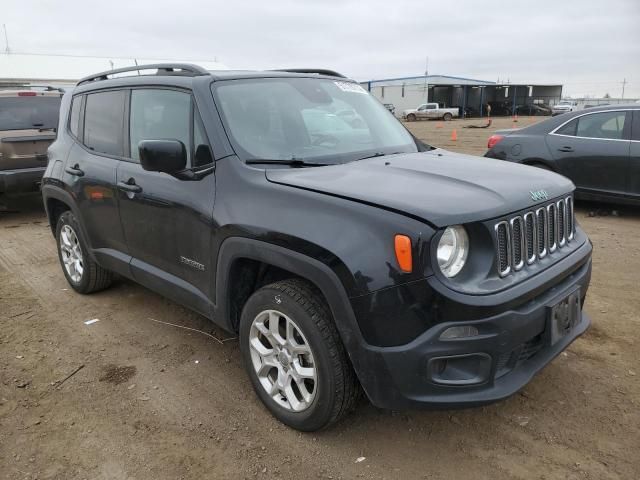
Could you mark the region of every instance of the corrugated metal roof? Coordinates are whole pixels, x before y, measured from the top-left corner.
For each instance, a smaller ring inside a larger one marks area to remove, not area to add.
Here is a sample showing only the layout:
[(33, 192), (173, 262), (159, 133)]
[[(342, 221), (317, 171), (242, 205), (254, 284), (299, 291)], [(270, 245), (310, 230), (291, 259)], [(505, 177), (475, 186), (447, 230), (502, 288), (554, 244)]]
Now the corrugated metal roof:
[(371, 83), (372, 85), (381, 86), (380, 84), (389, 85), (399, 85), (422, 84), (426, 82), (431, 85), (495, 85), (495, 82), (483, 80), (473, 79), (462, 77), (442, 75), (430, 75), (428, 76), (422, 75), (420, 76), (401, 77), (384, 79), (372, 80), (361, 82), (363, 84)]

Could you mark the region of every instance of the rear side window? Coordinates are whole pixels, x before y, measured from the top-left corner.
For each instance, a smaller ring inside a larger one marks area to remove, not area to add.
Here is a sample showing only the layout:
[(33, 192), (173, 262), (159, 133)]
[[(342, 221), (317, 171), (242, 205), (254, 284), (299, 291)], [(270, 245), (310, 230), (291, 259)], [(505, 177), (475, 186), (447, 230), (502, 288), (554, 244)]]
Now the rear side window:
[(124, 102), (125, 96), (125, 91), (109, 91), (89, 94), (86, 97), (84, 129), (84, 143), (87, 147), (95, 152), (118, 156), (122, 156), (124, 144), (123, 139)]
[(80, 111), (82, 98), (81, 96), (77, 96), (73, 98), (71, 107), (69, 125), (70, 130), (72, 134), (76, 137), (78, 137), (79, 125)]
[(50, 129), (57, 128), (61, 98), (58, 96), (48, 96), (37, 95), (33, 96), (26, 96), (6, 97), (0, 98), (0, 131), (7, 130), (42, 129)]
[(586, 115), (579, 118), (578, 124), (576, 132), (576, 136), (583, 137), (607, 139), (623, 139), (623, 135), (626, 118), (626, 112), (605, 112)]
[(633, 118), (632, 139), (636, 141), (640, 141), (640, 110), (635, 110), (633, 113)]
[(574, 136), (576, 135), (576, 130), (578, 122), (578, 120), (574, 119), (563, 126), (555, 132), (556, 134)]
[(130, 117), (130, 148), (131, 158), (139, 161), (139, 154), (138, 146), (141, 140), (167, 139), (182, 141), (189, 157), (191, 148), (190, 134), (191, 116), (191, 94), (172, 90), (150, 89), (132, 90), (131, 96)]

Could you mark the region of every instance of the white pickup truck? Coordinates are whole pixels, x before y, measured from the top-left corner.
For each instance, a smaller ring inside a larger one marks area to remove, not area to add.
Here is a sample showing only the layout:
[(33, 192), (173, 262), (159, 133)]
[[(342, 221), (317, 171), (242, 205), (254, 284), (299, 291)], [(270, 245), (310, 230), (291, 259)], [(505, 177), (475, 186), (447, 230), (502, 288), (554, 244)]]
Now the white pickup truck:
[(561, 114), (575, 111), (579, 109), (578, 102), (574, 101), (566, 100), (562, 100), (557, 104), (552, 107), (552, 116), (560, 115)]
[(412, 109), (404, 110), (402, 114), (403, 119), (409, 121), (413, 121), (421, 119), (441, 119), (445, 121), (449, 121), (453, 118), (459, 116), (459, 108), (441, 108), (438, 103), (426, 103), (421, 105), (416, 109)]

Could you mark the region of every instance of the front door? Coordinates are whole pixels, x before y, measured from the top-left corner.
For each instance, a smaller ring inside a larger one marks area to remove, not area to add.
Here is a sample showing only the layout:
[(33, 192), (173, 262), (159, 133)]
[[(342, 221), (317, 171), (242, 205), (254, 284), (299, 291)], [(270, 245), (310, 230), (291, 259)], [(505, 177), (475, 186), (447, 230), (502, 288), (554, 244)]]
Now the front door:
[(629, 139), (631, 116), (627, 111), (609, 111), (586, 114), (575, 118), (546, 137), (547, 144), (559, 167), (561, 173), (573, 181), (579, 191), (589, 194), (603, 194), (626, 195), (629, 170), (629, 153), (630, 143)]
[[(117, 173), (117, 183), (121, 221), (131, 259), (131, 271), (137, 281), (205, 314), (209, 314), (208, 290), (209, 280), (213, 274), (210, 270), (210, 247), (215, 181), (211, 156), (201, 156), (202, 149), (194, 148), (194, 144), (209, 146), (199, 119), (194, 111), (190, 93), (184, 91), (154, 88), (132, 89), (130, 97), (128, 160), (120, 163)], [(188, 167), (191, 172), (206, 172), (202, 175), (170, 175), (165, 173), (145, 171), (139, 163), (138, 145), (141, 140), (170, 139), (182, 141), (188, 153)]]

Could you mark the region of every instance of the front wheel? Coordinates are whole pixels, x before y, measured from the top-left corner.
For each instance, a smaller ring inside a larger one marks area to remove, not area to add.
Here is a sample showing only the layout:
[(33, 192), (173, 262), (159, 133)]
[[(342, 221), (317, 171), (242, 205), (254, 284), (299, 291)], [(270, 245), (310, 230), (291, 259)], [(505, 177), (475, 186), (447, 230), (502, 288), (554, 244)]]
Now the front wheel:
[(450, 113), (445, 113), (443, 117), (443, 120), (446, 121), (451, 121), (452, 119), (452, 114)]
[(416, 116), (414, 114), (410, 114), (406, 116), (408, 122), (409, 121), (411, 122), (416, 120)]
[(254, 293), (245, 304), (241, 317), (239, 340), (245, 367), (258, 396), (271, 413), (282, 422), (293, 428), (303, 431), (315, 431), (336, 422), (353, 408), (359, 393), (359, 386), (327, 306), (320, 292), (307, 282), (300, 280), (286, 280), (267, 285)]

